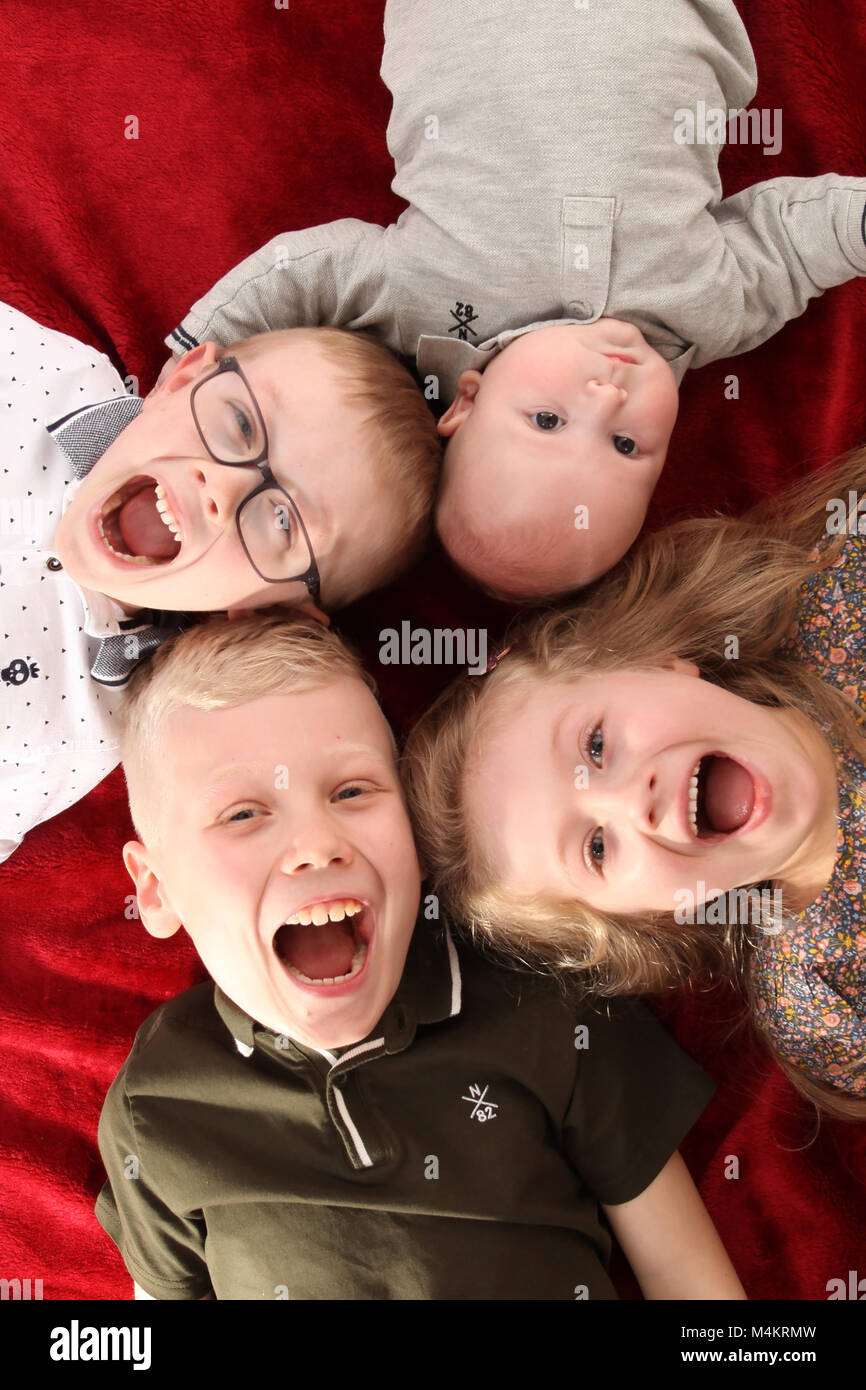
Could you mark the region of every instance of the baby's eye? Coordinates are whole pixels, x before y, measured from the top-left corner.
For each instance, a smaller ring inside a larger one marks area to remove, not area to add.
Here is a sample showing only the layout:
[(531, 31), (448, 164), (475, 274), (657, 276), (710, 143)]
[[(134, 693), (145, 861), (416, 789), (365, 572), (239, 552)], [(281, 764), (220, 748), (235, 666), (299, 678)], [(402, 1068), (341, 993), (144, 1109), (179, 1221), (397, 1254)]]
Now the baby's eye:
[(336, 795), (335, 800), (345, 800), (354, 799), (363, 794), (367, 789), (361, 786), (355, 784), (341, 789)]
[(243, 807), (227, 816), (224, 823), (239, 823), (245, 820), (253, 818), (257, 813), (255, 809), (250, 807)]
[(593, 833), (587, 843), (585, 854), (587, 865), (591, 872), (598, 873), (603, 865), (605, 856), (604, 835), (601, 829), (597, 828)]
[(635, 441), (628, 436), (620, 435), (614, 435), (613, 440), (614, 446), (621, 455), (632, 456), (638, 452), (638, 447)]
[(550, 411), (539, 411), (534, 413), (530, 416), (530, 420), (541, 430), (548, 432), (556, 431), (561, 426), (565, 424), (564, 420), (554, 412)]
[(591, 733), (587, 745), (587, 751), (591, 760), (598, 766), (600, 766), (604, 748), (604, 740), (601, 726), (597, 726)]

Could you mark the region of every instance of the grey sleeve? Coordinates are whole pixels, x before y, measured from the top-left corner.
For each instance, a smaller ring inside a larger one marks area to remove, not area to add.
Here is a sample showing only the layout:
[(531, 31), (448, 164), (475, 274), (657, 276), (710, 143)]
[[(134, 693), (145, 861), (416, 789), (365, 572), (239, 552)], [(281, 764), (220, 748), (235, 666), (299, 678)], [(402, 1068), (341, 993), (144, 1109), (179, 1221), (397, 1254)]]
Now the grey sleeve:
[(162, 1190), (164, 1175), (154, 1168), (138, 1139), (125, 1082), (127, 1063), (110, 1088), (101, 1114), (98, 1133), (99, 1149), (109, 1178), (96, 1199), (95, 1214), (103, 1228), (116, 1245), (134, 1281), (156, 1300), (197, 1300), (207, 1296), (212, 1289), (204, 1255), (205, 1227), (202, 1215), (175, 1213)]
[(222, 346), (260, 332), (296, 327), (330, 325), (356, 329), (370, 328), (395, 351), (401, 351), (386, 275), (385, 245), (388, 234), (382, 227), (355, 219), (344, 219), (333, 223), (277, 236), (222, 277), (207, 294), (195, 303), (180, 325), (164, 340), (175, 354), (212, 339)]
[(866, 179), (831, 174), (809, 179), (786, 177), (763, 182), (725, 200), (711, 213), (722, 235), (714, 281), (723, 300), (719, 332), (712, 343), (700, 346), (692, 365), (701, 366), (711, 361), (751, 350), (775, 334), (787, 321), (800, 315), (811, 298), (858, 275), (866, 275)]

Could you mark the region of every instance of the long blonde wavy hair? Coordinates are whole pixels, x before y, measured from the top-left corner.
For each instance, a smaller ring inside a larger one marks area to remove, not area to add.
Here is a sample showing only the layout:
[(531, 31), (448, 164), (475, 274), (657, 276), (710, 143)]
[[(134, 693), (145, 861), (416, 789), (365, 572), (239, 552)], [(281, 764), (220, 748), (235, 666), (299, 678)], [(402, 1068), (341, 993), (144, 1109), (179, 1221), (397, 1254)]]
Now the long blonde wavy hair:
[[(462, 677), (447, 689), (413, 729), (404, 752), (402, 770), (421, 852), (443, 904), (477, 941), (515, 963), (558, 972), (582, 972), (588, 987), (604, 995), (654, 993), (710, 973), (726, 973), (738, 981), (751, 1006), (748, 959), (757, 942), (740, 926), (681, 925), (670, 911), (633, 915), (601, 912), (573, 900), (503, 893), (493, 865), (481, 850), (466, 811), (465, 786), (484, 734), (501, 713), (506, 693), (528, 690), (533, 683), (574, 679), (591, 672), (656, 668), (675, 656), (695, 663), (704, 678), (756, 704), (797, 709), (827, 727), (860, 758), (866, 758), (863, 716), (853, 701), (787, 655), (782, 647), (796, 617), (802, 582), (838, 558), (844, 534), (815, 552), (817, 543), (828, 535), (828, 499), (866, 492), (866, 451), (863, 447), (824, 473), (806, 478), (782, 496), (764, 502), (740, 518), (720, 516), (682, 521), (644, 538), (619, 566), (567, 608), (521, 617), (507, 637), (509, 652), (489, 675)], [(841, 1116), (866, 1118), (866, 1102), (814, 1081), (776, 1056), (790, 1080), (820, 1108)], [(739, 644), (738, 660), (725, 656), (726, 639), (735, 633)]]

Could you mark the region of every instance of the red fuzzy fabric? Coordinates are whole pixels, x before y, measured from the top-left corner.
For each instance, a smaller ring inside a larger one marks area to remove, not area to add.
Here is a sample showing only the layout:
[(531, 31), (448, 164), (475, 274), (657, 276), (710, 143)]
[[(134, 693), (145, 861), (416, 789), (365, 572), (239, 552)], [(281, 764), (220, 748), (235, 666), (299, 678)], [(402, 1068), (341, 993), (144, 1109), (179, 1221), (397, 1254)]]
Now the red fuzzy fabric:
[[(79, 0), (13, 0), (0, 6), (0, 50), (3, 54), (0, 297), (43, 322), (96, 344), (148, 391), (165, 356), (161, 338), (220, 274), (278, 232), (347, 216), (388, 223), (400, 212), (384, 137), (390, 101), (378, 77), (383, 0), (293, 0), (286, 10), (266, 0), (130, 0), (119, 7)], [(45, 1299), (128, 1298), (131, 1281), (91, 1212), (103, 1174), (94, 1136), (102, 1099), (141, 1021), (154, 1006), (201, 977), (189, 941), (156, 942), (124, 914), (132, 894), (119, 854), (130, 829), (119, 770), (84, 801), (36, 831), (0, 871), (0, 1040), (3, 1074), (0, 1276), (43, 1279)], [(727, 1034), (735, 1010), (726, 990), (663, 1008), (677, 1036), (719, 1082), (718, 1094), (684, 1146), (693, 1173), (749, 1294), (756, 1299), (826, 1299), (828, 1279), (866, 1273), (866, 1126), (827, 1121), (811, 1146), (812, 1113), (754, 1044)], [(866, 286), (861, 280), (831, 291), (755, 353), (687, 375), (677, 431), (652, 519), (746, 504), (863, 440), (866, 411)], [(756, 106), (783, 109), (783, 150), (772, 159), (755, 146), (728, 148), (722, 162), (727, 193), (776, 174), (866, 173), (866, 8), (807, 0), (741, 0), (761, 72)], [(354, 606), (339, 622), (376, 667), (377, 633), (405, 617), (425, 626), (501, 626), (508, 613), (459, 584), (441, 557), (433, 556), (392, 590)], [(384, 668), (382, 686), (387, 710), (403, 731), (447, 677), (447, 671)], [(739, 378), (739, 400), (724, 399), (725, 376)], [(124, 138), (128, 116), (138, 119), (138, 139)]]

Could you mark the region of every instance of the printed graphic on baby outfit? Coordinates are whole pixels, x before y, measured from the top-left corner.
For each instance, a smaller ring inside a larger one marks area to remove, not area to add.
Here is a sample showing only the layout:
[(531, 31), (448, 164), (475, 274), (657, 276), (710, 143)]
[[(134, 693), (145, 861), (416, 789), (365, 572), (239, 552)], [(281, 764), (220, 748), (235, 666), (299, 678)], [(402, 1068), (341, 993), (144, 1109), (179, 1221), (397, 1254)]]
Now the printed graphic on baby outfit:
[(470, 327), (472, 323), (478, 319), (478, 315), (474, 313), (473, 305), (457, 301), (455, 307), (450, 312), (455, 322), (449, 329), (449, 333), (457, 332), (458, 340), (466, 341), (470, 332), (474, 338), (478, 336), (476, 331)]

